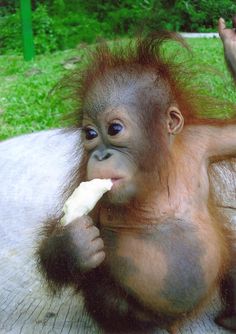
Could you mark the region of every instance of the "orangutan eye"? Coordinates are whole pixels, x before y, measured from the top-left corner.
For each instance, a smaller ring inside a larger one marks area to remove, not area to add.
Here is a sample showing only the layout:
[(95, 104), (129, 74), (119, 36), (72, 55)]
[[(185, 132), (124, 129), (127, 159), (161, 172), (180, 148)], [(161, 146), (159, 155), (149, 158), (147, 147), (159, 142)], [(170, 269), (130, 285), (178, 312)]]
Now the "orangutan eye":
[(123, 126), (121, 124), (117, 123), (112, 123), (108, 128), (108, 135), (113, 136), (117, 135), (119, 133), (123, 130)]
[(97, 132), (92, 128), (86, 127), (88, 128), (84, 128), (83, 131), (84, 131), (86, 140), (92, 140), (98, 136)]

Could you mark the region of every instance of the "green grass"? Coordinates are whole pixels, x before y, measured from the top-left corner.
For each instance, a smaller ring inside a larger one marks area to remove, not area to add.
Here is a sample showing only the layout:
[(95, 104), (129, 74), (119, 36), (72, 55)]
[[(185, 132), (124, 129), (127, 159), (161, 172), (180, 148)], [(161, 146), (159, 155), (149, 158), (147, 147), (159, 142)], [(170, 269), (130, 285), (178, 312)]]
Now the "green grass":
[[(74, 55), (76, 51), (65, 51), (47, 55), (39, 56), (32, 62), (24, 62), (21, 56), (0, 56), (0, 139), (7, 138), (16, 135), (44, 129), (62, 126), (62, 116), (68, 108), (68, 101), (61, 100), (59, 94), (49, 94), (56, 84), (67, 72), (63, 67), (61, 63), (66, 59)], [(30, 74), (35, 71), (35, 74)]]
[[(47, 55), (37, 56), (33, 62), (24, 62), (21, 56), (0, 56), (0, 139), (5, 139), (17, 135), (50, 128), (60, 127), (64, 125), (62, 118), (72, 109), (69, 100), (64, 100), (61, 96), (60, 92), (50, 93), (56, 84), (69, 70), (64, 69), (62, 62), (76, 55), (81, 55), (82, 59), (78, 66), (82, 66), (85, 55), (84, 49), (80, 50), (70, 50)], [(236, 98), (235, 90), (232, 86), (231, 79), (227, 72), (223, 58), (222, 44), (219, 39), (192, 39), (188, 41), (193, 50), (194, 58), (194, 62), (201, 66), (203, 70), (203, 74), (197, 78), (199, 86), (203, 82), (209, 90), (209, 92), (217, 97), (235, 102)], [(222, 75), (219, 75), (215, 71), (209, 73), (207, 69), (209, 65)], [(224, 117), (226, 115), (223, 114), (218, 116)], [(32, 71), (35, 72), (32, 76)]]

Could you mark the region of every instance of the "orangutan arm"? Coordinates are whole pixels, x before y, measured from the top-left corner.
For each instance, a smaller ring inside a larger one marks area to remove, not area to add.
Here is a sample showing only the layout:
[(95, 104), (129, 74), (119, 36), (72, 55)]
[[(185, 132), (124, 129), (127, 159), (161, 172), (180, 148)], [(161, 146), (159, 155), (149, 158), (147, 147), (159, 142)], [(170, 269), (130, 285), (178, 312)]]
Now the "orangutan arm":
[(215, 156), (215, 157), (224, 159), (226, 157), (236, 157), (236, 119), (234, 124), (225, 125), (221, 126), (211, 126), (207, 127), (207, 156), (211, 158)]

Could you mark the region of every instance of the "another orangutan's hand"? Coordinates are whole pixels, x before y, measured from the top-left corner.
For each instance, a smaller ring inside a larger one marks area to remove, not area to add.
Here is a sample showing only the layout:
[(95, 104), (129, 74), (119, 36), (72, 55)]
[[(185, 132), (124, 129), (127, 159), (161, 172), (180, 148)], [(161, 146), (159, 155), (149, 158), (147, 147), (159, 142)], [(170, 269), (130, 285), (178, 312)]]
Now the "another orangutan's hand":
[(226, 26), (225, 22), (223, 18), (220, 18), (218, 22), (218, 30), (219, 34), (224, 46), (225, 58), (226, 62), (235, 82), (236, 84), (236, 16), (235, 14), (232, 21), (233, 23), (233, 28), (231, 29), (226, 28)]
[(231, 29), (227, 29), (225, 24), (225, 20), (222, 18), (219, 19), (218, 25), (218, 29), (220, 37), (221, 38), (223, 42), (228, 41), (236, 42), (236, 16), (235, 14), (232, 20), (232, 24), (233, 28)]
[(235, 43), (236, 45), (236, 16), (235, 14), (232, 20), (232, 24), (233, 28), (231, 29), (227, 29), (226, 26), (225, 22), (223, 18), (220, 18), (218, 22), (218, 31), (221, 38), (224, 44), (225, 43), (230, 43), (228, 42)]

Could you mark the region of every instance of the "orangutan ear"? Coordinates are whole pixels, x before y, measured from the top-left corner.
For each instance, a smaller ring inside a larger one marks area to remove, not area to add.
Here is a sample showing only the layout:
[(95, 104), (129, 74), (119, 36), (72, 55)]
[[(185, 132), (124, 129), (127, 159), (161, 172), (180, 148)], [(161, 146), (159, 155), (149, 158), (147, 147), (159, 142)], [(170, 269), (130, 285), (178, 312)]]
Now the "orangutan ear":
[(167, 129), (168, 133), (173, 135), (177, 134), (181, 132), (184, 124), (184, 119), (180, 111), (177, 107), (173, 106), (172, 106), (168, 108), (167, 113)]

